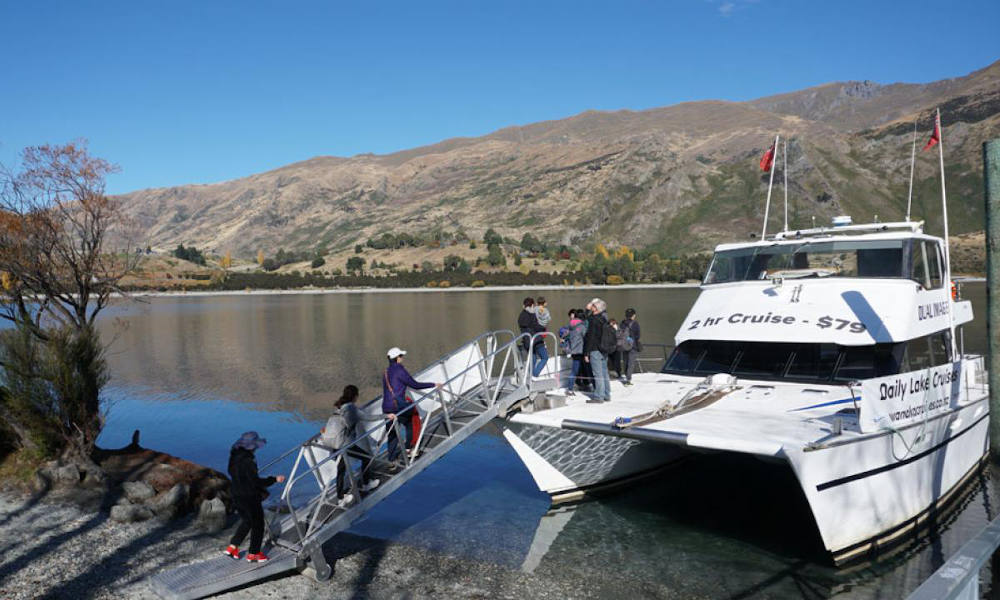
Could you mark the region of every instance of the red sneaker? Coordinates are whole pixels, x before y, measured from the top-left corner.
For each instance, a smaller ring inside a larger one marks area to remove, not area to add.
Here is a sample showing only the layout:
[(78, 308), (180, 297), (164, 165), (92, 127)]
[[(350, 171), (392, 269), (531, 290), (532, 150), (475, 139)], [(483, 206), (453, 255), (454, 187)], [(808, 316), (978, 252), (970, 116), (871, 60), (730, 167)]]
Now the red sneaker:
[(265, 562), (269, 560), (267, 556), (262, 552), (254, 554), (248, 554), (245, 559), (249, 562)]
[(230, 557), (235, 560), (239, 560), (239, 551), (237, 547), (231, 544), (225, 548), (223, 552)]

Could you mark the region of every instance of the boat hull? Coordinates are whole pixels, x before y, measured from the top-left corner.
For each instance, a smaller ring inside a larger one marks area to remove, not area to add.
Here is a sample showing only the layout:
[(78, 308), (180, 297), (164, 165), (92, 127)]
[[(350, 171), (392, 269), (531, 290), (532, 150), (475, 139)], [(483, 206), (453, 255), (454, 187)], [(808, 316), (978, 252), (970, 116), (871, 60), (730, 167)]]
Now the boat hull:
[[(807, 448), (783, 449), (774, 459), (788, 463), (797, 478), (814, 517), (822, 541), (837, 565), (856, 561), (907, 537), (922, 525), (930, 524), (977, 471), (988, 450), (988, 400), (985, 396), (927, 422), (904, 430)], [(707, 451), (687, 446), (508, 421), (504, 434), (543, 491), (551, 495), (554, 503), (583, 499), (588, 492), (626, 482), (654, 472), (696, 452)], [(716, 448), (715, 452), (742, 454), (746, 452)]]
[(672, 464), (689, 453), (686, 449), (647, 441), (588, 433), (507, 421), (504, 436), (529, 470), (540, 490), (550, 495), (554, 504), (582, 499), (589, 493), (623, 484), (653, 473)]
[(838, 563), (850, 562), (901, 538), (934, 515), (976, 470), (989, 447), (987, 399), (983, 398), (920, 425), (844, 443), (801, 449), (785, 449), (785, 454), (799, 481), (811, 509), (824, 544)]

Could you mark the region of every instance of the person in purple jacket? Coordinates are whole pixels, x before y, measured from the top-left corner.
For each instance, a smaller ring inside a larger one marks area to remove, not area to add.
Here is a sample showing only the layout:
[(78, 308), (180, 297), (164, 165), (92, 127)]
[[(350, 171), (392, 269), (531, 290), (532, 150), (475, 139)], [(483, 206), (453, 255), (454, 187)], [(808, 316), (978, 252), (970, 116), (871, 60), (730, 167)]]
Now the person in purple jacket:
[(405, 448), (410, 449), (413, 443), (413, 417), (415, 408), (402, 413), (410, 403), (406, 397), (406, 388), (425, 389), (433, 387), (441, 387), (440, 383), (422, 382), (415, 381), (403, 365), (401, 360), (407, 352), (395, 346), (387, 352), (388, 366), (383, 375), (383, 392), (382, 411), (389, 420), (387, 424), (388, 436), (388, 458), (390, 462), (394, 462), (400, 454), (399, 441), (392, 421), (397, 420), (403, 426), (406, 438), (405, 443)]

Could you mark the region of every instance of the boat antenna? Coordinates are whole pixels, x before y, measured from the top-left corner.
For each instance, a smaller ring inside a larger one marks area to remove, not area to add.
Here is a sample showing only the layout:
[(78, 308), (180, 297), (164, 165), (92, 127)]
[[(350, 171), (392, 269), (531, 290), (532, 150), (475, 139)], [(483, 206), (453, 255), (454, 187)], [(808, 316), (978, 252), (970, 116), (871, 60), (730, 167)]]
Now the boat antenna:
[[(768, 191), (766, 201), (764, 219), (762, 229), (761, 238), (762, 242), (765, 238), (766, 231), (769, 212), (769, 208), (773, 184), (774, 174), (775, 170), (772, 163), (772, 167), (770, 170), (770, 177)], [(776, 153), (778, 148), (779, 135), (776, 135), (774, 143), (772, 147)]]
[(911, 212), (912, 196), (913, 183), (915, 159), (915, 149), (917, 137), (917, 119), (915, 116), (914, 120), (914, 124), (911, 154), (911, 165), (909, 183), (908, 201), (905, 219), (906, 223), (910, 221)]
[(784, 231), (788, 232), (788, 193), (787, 170), (787, 141), (783, 141), (783, 166), (784, 188)]
[[(950, 245), (944, 164), (943, 159), (943, 134), (941, 125), (940, 110), (939, 107), (936, 111), (935, 124), (935, 132), (937, 139), (937, 144), (939, 148), (939, 158), (941, 181), (941, 188), (944, 244), (945, 274), (945, 281), (948, 288), (948, 297), (953, 301), (950, 291), (951, 281), (950, 250)], [(955, 335), (954, 308), (949, 311), (951, 354), (953, 362), (956, 358), (957, 350)]]

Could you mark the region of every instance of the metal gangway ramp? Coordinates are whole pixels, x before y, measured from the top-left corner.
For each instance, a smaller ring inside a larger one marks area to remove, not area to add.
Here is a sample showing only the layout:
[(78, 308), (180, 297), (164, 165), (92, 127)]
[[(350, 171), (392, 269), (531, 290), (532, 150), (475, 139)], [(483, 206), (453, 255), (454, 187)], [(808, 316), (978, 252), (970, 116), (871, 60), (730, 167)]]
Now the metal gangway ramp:
[[(367, 420), (378, 423), (343, 448), (334, 449), (323, 446), (319, 435), (288, 451), (260, 469), (263, 474), (294, 453), (298, 453), (280, 498), (280, 506), (269, 517), (264, 537), (269, 560), (260, 564), (233, 559), (220, 553), (218, 557), (161, 572), (150, 578), (150, 588), (164, 599), (179, 600), (200, 598), (240, 587), (295, 569), (323, 582), (331, 576), (332, 568), (324, 559), (322, 544), (346, 529), (392, 493), (496, 417), (505, 415), (521, 401), (557, 386), (560, 368), (555, 352), (539, 378), (530, 376), (531, 361), (523, 360), (519, 346), (529, 344), (527, 355), (532, 356), (535, 345), (545, 343), (545, 337), (516, 336), (510, 331), (494, 331), (483, 334), (414, 375), (417, 380), (444, 382), (442, 387), (419, 396), (405, 411), (417, 410), (423, 424), (410, 452), (403, 450), (395, 465), (388, 462), (385, 444), (389, 432), (381, 412), (381, 395), (361, 409)], [(360, 454), (372, 458), (368, 468), (382, 483), (368, 494), (360, 492), (361, 476), (352, 467), (345, 470), (355, 502), (345, 506), (338, 505), (336, 478), (339, 462), (347, 460), (349, 465)], [(404, 439), (397, 419), (391, 422), (399, 440)]]

